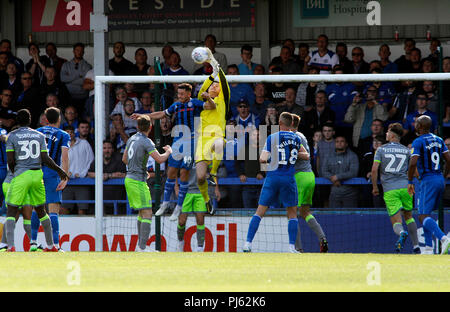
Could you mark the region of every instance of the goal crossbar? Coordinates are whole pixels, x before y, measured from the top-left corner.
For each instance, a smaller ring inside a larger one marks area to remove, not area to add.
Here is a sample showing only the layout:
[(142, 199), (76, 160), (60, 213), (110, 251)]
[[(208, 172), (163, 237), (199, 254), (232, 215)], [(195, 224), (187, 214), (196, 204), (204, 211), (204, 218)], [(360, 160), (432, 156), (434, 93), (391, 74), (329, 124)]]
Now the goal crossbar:
[[(95, 242), (95, 251), (103, 251), (103, 237), (102, 233), (103, 227), (103, 141), (105, 137), (105, 84), (130, 83), (152, 83), (156, 84), (161, 83), (201, 83), (205, 80), (207, 76), (190, 75), (188, 76), (95, 76), (95, 107), (94, 111), (95, 123), (95, 218), (96, 225)], [(427, 80), (436, 81), (443, 81), (450, 80), (450, 73), (397, 73), (393, 74), (333, 74), (311, 75), (307, 74), (299, 75), (230, 75), (226, 76), (228, 83), (273, 83), (277, 82), (284, 83), (323, 82), (327, 83), (346, 82), (374, 82), (387, 81), (391, 82), (408, 81), (423, 81)]]
[[(298, 83), (305, 82), (324, 82), (328, 83), (339, 82), (354, 82), (391, 81), (405, 81), (410, 80), (414, 81), (431, 80), (450, 80), (450, 73), (389, 73), (384, 74), (316, 74), (312, 75), (308, 74), (298, 75), (226, 75), (228, 83), (255, 83), (259, 82), (263, 83), (284, 82), (282, 83), (294, 82)], [(96, 76), (95, 80), (101, 83), (124, 83), (128, 82), (139, 83), (181, 83), (185, 82), (190, 83), (201, 83), (205, 80), (206, 76), (200, 75), (181, 76)]]

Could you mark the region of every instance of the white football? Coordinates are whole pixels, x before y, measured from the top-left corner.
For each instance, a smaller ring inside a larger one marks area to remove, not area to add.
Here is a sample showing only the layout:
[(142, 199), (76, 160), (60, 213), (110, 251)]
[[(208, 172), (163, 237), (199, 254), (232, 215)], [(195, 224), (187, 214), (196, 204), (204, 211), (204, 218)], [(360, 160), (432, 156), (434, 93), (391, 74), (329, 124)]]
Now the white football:
[(209, 55), (205, 47), (196, 47), (192, 52), (191, 56), (195, 63), (199, 64), (203, 64), (203, 63), (208, 61), (209, 59)]

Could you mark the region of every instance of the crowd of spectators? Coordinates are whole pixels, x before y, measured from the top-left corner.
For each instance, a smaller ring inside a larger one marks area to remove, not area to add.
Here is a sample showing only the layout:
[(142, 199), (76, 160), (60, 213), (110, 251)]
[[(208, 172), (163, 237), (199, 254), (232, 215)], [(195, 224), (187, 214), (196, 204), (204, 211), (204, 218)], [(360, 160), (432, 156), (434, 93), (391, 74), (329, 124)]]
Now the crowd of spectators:
[[(403, 144), (409, 146), (415, 138), (414, 123), (418, 116), (425, 114), (433, 119), (433, 131), (437, 131), (439, 111), (439, 97), (443, 98), (444, 108), (443, 122), (450, 122), (450, 88), (444, 87), (444, 94), (438, 94), (437, 81), (404, 81), (400, 83), (390, 82), (369, 82), (241, 83), (230, 84), (231, 96), (230, 111), (226, 124), (251, 129), (246, 135), (246, 146), (260, 146), (258, 128), (265, 124), (269, 133), (283, 111), (301, 115), (299, 129), (306, 137), (310, 145), (312, 163), (316, 177), (322, 177), (331, 181), (331, 186), (317, 185), (313, 207), (366, 207), (382, 205), (382, 201), (371, 196), (370, 191), (359, 192), (356, 186), (346, 185), (341, 182), (354, 177), (370, 178), (371, 161), (377, 147), (385, 143), (385, 131), (390, 123), (399, 122), (404, 126)], [(44, 56), (36, 42), (28, 44), (29, 60), (26, 64), (11, 53), (11, 42), (4, 38), (0, 43), (0, 126), (8, 131), (14, 130), (16, 111), (25, 107), (33, 113), (32, 127), (38, 127), (47, 124), (42, 114), (48, 106), (61, 108), (61, 127), (71, 135), (71, 146), (69, 152), (71, 178), (95, 177), (94, 162), (94, 69), (84, 58), (84, 43), (73, 44), (73, 58), (69, 60), (59, 57), (55, 43), (46, 43)], [(412, 38), (404, 41), (404, 54), (393, 57), (387, 44), (380, 44), (377, 60), (366, 60), (363, 47), (354, 47), (348, 56), (347, 44), (338, 42), (334, 51), (329, 49), (327, 35), (318, 36), (315, 47), (304, 43), (295, 44), (291, 39), (284, 40), (278, 56), (273, 58), (267, 68), (253, 61), (253, 46), (245, 45), (240, 49), (241, 63), (228, 65), (227, 56), (216, 49), (217, 39), (211, 34), (205, 37), (204, 43), (212, 52), (227, 75), (298, 74), (335, 74), (422, 73), (437, 72), (439, 67), (436, 51), (440, 43), (437, 38), (430, 41), (429, 52), (421, 51)], [(110, 115), (109, 132), (103, 146), (104, 180), (124, 177), (126, 169), (120, 160), (128, 138), (137, 132), (137, 122), (129, 117), (134, 113), (148, 113), (154, 111), (154, 89), (162, 88), (161, 106), (166, 108), (175, 101), (177, 84), (160, 85), (127, 83), (119, 85), (111, 85), (108, 111)], [(113, 56), (109, 61), (109, 75), (154, 75), (161, 71), (162, 75), (209, 75), (213, 71), (209, 63), (196, 65), (190, 73), (182, 65), (180, 54), (170, 45), (163, 46), (161, 69), (149, 65), (147, 51), (143, 48), (135, 49), (134, 62), (124, 57), (126, 47), (123, 42), (114, 42)], [(257, 162), (246, 151), (242, 160), (223, 160), (218, 177), (235, 177), (245, 184), (248, 178), (264, 179), (264, 175)], [(220, 207), (256, 207), (260, 186), (246, 185), (242, 188), (235, 186), (222, 186)], [(63, 194), (64, 200), (82, 200), (93, 199), (92, 187), (76, 185), (67, 187)], [(164, 117), (161, 122), (161, 146), (171, 143), (172, 120)], [(65, 213), (89, 213), (92, 204), (63, 204)], [(105, 199), (126, 199), (123, 187), (111, 186), (105, 190)], [(444, 57), (442, 67), (444, 72), (450, 72), (450, 57)], [(154, 166), (149, 162), (150, 184), (154, 183)], [(193, 88), (193, 97), (197, 96), (200, 85)], [(228, 146), (237, 156), (236, 146)], [(164, 166), (162, 166), (162, 177), (164, 183)]]

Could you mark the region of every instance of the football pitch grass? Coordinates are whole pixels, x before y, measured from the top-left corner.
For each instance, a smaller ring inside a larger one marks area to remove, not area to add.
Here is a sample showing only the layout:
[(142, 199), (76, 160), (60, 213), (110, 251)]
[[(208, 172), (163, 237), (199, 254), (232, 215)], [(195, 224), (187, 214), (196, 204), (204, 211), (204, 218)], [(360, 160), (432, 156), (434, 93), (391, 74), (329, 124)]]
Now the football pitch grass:
[(171, 252), (165, 253), (103, 252), (32, 253), (26, 252), (0, 253), (0, 291), (19, 292), (194, 292), (384, 292), (450, 292), (450, 256), (430, 255), (361, 254), (325, 254), (307, 253), (301, 254), (279, 253), (187, 253)]

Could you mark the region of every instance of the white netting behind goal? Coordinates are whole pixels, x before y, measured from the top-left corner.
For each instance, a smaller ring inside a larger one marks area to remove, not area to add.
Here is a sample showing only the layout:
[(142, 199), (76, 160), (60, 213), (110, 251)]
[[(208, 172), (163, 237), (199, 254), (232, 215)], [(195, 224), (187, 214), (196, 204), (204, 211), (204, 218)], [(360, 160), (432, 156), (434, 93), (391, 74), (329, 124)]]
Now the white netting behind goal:
[[(207, 215), (205, 218), (205, 233), (204, 252), (241, 252), (246, 238), (247, 228), (251, 218), (251, 215), (244, 216), (240, 213), (235, 211), (230, 213), (222, 212), (216, 216), (211, 216)], [(104, 251), (135, 251), (137, 247), (137, 218), (134, 214), (133, 216), (116, 216), (104, 217), (104, 230), (103, 247)], [(253, 250), (256, 252), (288, 252), (288, 242), (287, 221), (286, 217), (280, 216), (267, 216), (261, 224), (257, 234), (253, 243)], [(178, 251), (177, 226), (178, 222), (169, 220), (169, 215), (165, 215), (160, 218), (161, 226), (161, 251), (174, 252)], [(194, 214), (189, 214), (186, 226), (186, 231), (184, 236), (185, 246), (184, 251), (195, 251), (197, 246), (196, 225)], [(153, 218), (150, 237), (147, 243), (153, 251), (156, 245), (156, 220)]]
[[(357, 208), (335, 210), (312, 207), (312, 212), (323, 228), (328, 240), (331, 252), (393, 252), (392, 244), (385, 242), (394, 242), (396, 238), (388, 219), (385, 208), (377, 207), (370, 209), (361, 206)], [(205, 215), (205, 251), (224, 252), (241, 252), (246, 239), (249, 223), (256, 209), (241, 209), (235, 207), (218, 209), (215, 216)], [(96, 250), (121, 251), (135, 251), (137, 243), (137, 216), (134, 211), (131, 215), (105, 216), (103, 209), (103, 191), (98, 187), (101, 177), (96, 182)], [(285, 75), (239, 76), (227, 77), (229, 83), (276, 82), (324, 82), (328, 83), (357, 81), (364, 82), (387, 81), (392, 82), (433, 80), (431, 81), (450, 80), (450, 73), (435, 73), (431, 74), (374, 74), (352, 75)], [(252, 245), (252, 252), (288, 252), (288, 222), (285, 209), (280, 208), (273, 209), (262, 219)], [(103, 84), (128, 82), (141, 83), (176, 83), (187, 82), (200, 83), (207, 77), (191, 76), (151, 76), (147, 77), (125, 76), (96, 76), (96, 82), (96, 105), (96, 117), (103, 115), (105, 102), (102, 92)], [(160, 236), (161, 251), (178, 252), (177, 221), (169, 221), (170, 211), (158, 220), (153, 217), (148, 245), (155, 249), (156, 241)], [(319, 243), (317, 238), (308, 227), (304, 220), (300, 220), (303, 249), (308, 252), (319, 252)], [(195, 216), (190, 213), (186, 226), (185, 239), (185, 251), (194, 251), (197, 244)], [(104, 137), (104, 118), (96, 118), (96, 136)], [(96, 143), (96, 159), (102, 158), (102, 147), (99, 139)], [(357, 186), (359, 194), (365, 195), (364, 182)], [(96, 167), (96, 172), (102, 173), (101, 160)], [(161, 194), (165, 190), (162, 182), (160, 186)], [(410, 248), (407, 242), (405, 249)], [(448, 210), (443, 214), (448, 215)]]

